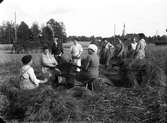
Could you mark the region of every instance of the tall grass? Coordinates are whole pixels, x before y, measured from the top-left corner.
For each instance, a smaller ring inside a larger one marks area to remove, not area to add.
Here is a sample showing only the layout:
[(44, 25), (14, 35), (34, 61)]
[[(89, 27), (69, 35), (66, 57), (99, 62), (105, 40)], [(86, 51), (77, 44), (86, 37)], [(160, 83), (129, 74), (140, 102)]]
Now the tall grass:
[[(29, 90), (25, 91), (19, 89), (19, 82), (17, 77), (19, 73), (19, 69), (21, 66), (20, 58), (21, 60), (22, 55), (16, 55), (10, 56), (4, 60), (1, 66), (1, 77), (5, 76), (0, 87), (0, 113), (7, 121), (12, 122), (19, 122), (40, 122), (44, 121), (53, 122), (58, 122), (62, 121), (67, 122), (81, 121), (90, 122), (132, 122), (141, 122), (145, 123), (152, 122), (166, 122), (167, 97), (166, 95), (167, 89), (158, 84), (162, 81), (167, 81), (162, 77), (166, 76), (163, 72), (166, 70), (166, 66), (165, 62), (167, 57), (165, 48), (162, 50), (160, 47), (159, 49), (154, 46), (148, 46), (150, 47), (147, 51), (147, 61), (136, 61), (132, 64), (126, 64), (130, 68), (140, 69), (143, 65), (146, 70), (145, 75), (146, 77), (144, 82), (148, 85), (140, 88), (128, 88), (108, 86), (100, 84), (107, 80), (102, 78), (96, 82), (98, 87), (98, 89), (93, 92), (81, 87), (75, 87), (67, 90), (61, 87), (55, 89), (48, 84), (41, 84), (39, 88), (33, 90)], [(39, 61), (40, 54), (33, 54), (34, 63), (34, 67), (38, 75), (40, 71)], [(149, 81), (151, 85), (147, 84)]]

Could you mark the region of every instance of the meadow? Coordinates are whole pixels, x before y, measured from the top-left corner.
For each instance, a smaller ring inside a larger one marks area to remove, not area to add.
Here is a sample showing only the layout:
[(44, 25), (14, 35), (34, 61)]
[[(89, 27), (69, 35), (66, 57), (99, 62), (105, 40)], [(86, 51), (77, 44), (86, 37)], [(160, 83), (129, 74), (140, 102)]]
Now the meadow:
[[(94, 92), (92, 92), (84, 88), (76, 87), (69, 89), (59, 88), (53, 89), (49, 84), (43, 85), (36, 89), (32, 91), (20, 91), (18, 88), (18, 80), (19, 70), (21, 66), (21, 57), (26, 54), (6, 54), (0, 53), (0, 80), (1, 85), (0, 98), (1, 98), (0, 105), (0, 112), (1, 116), (9, 122), (33, 122), (37, 121), (40, 122), (44, 121), (51, 122), (80, 122), (78, 121), (87, 122), (103, 122), (107, 123), (116, 122), (142, 122), (146, 123), (151, 122), (166, 122), (167, 113), (167, 102), (166, 89), (159, 86), (152, 86), (152, 85), (140, 88), (128, 88), (102, 85), (98, 85), (98, 89)], [(161, 73), (162, 72), (156, 71), (160, 69), (165, 73), (162, 76), (166, 76), (167, 70), (167, 46), (158, 46), (149, 44), (146, 51), (147, 57), (147, 61), (151, 62), (143, 62), (147, 65), (151, 64), (152, 68), (148, 68), (149, 75), (158, 82), (157, 78), (161, 80)], [(40, 53), (32, 53), (33, 59), (33, 66), (35, 69), (36, 74), (40, 77)], [(69, 53), (69, 48), (71, 43), (63, 44), (65, 51), (66, 58), (70, 58)], [(83, 58), (87, 52), (86, 49), (89, 43), (81, 43), (85, 50), (84, 49)], [(106, 78), (101, 77), (97, 82), (102, 83)], [(162, 80), (166, 82), (165, 78)], [(153, 69), (158, 67), (159, 69)]]

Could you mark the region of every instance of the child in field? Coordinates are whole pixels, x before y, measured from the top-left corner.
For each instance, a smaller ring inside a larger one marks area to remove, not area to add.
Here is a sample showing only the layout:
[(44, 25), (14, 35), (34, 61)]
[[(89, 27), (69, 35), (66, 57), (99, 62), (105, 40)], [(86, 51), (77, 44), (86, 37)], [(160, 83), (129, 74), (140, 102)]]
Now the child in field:
[(23, 65), (20, 72), (20, 88), (23, 89), (33, 89), (39, 86), (39, 83), (43, 83), (47, 82), (47, 79), (41, 80), (37, 79), (35, 73), (34, 74), (34, 69), (31, 67), (32, 63), (32, 57), (31, 55), (27, 55), (23, 57), (22, 60)]

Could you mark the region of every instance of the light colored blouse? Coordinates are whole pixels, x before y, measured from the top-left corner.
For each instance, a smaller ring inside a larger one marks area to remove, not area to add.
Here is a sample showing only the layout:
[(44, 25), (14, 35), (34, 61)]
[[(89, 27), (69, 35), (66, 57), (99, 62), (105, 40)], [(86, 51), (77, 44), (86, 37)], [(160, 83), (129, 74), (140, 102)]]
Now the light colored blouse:
[(136, 59), (143, 59), (145, 56), (145, 51), (146, 43), (144, 39), (141, 39), (138, 43), (136, 47), (136, 51), (137, 55), (136, 54)]
[(76, 45), (72, 45), (70, 49), (72, 57), (73, 56), (80, 56), (83, 51), (83, 50), (82, 46), (78, 43)]
[(38, 86), (40, 82), (40, 80), (36, 78), (36, 76), (34, 72), (34, 69), (29, 65), (25, 65), (21, 68), (20, 75), (20, 81), (21, 79), (20, 84), (20, 88), (25, 89), (33, 89), (37, 87), (38, 87)]
[(56, 60), (52, 54), (42, 54), (41, 61), (43, 66), (49, 66), (47, 67), (54, 65), (52, 64), (57, 65), (58, 64)]

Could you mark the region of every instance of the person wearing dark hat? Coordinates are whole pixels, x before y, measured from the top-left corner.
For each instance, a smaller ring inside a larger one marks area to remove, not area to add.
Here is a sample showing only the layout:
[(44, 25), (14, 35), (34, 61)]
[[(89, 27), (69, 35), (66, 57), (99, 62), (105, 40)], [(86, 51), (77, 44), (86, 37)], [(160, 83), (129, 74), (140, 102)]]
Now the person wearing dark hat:
[[(73, 40), (73, 44), (70, 49), (71, 55), (71, 60), (74, 65), (76, 65), (80, 67), (81, 65), (81, 55), (83, 51), (82, 45), (78, 43), (78, 41), (77, 40)], [(78, 68), (75, 70), (78, 72), (80, 72), (80, 69)]]
[(22, 57), (21, 62), (22, 60), (23, 65), (20, 71), (20, 88), (23, 89), (33, 89), (39, 86), (39, 83), (43, 83), (47, 82), (47, 79), (41, 80), (37, 79), (35, 73), (34, 74), (34, 69), (31, 67), (32, 63), (32, 56), (30, 55), (26, 55)]
[(59, 43), (58, 42), (58, 38), (54, 38), (54, 43), (51, 49), (51, 53), (53, 54), (55, 58), (58, 62), (59, 64), (61, 60), (61, 55), (64, 53), (62, 45)]

